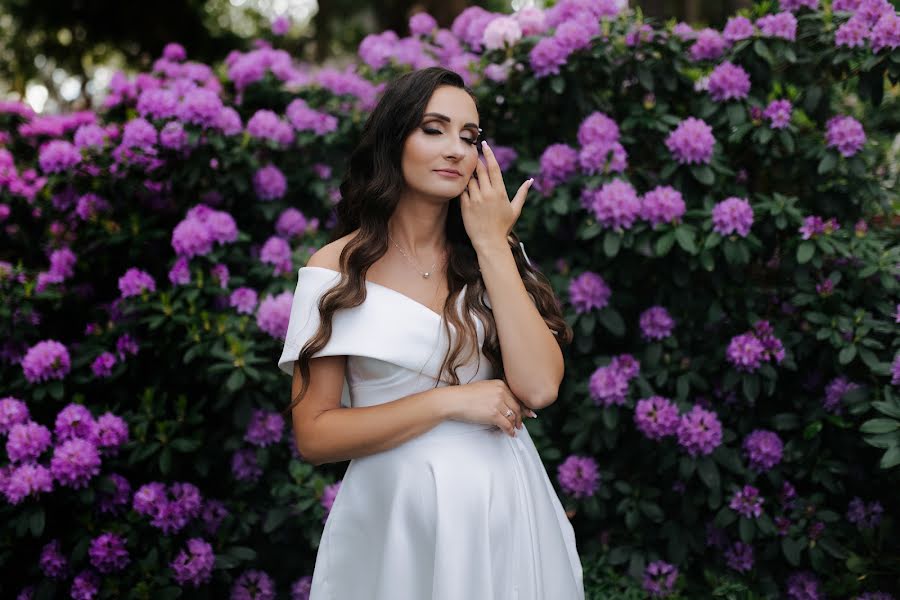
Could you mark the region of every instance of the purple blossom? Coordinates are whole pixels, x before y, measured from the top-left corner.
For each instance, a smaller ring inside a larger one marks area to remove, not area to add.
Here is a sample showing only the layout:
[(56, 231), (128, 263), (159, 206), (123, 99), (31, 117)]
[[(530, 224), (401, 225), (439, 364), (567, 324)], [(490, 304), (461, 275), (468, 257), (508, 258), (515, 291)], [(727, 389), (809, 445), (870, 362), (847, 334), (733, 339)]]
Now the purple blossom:
[(148, 153), (153, 153), (153, 148), (158, 140), (158, 133), (154, 126), (149, 122), (142, 118), (135, 118), (125, 124), (122, 132), (121, 147), (126, 148), (138, 148)]
[(750, 90), (751, 84), (749, 75), (743, 68), (728, 61), (725, 61), (717, 66), (710, 74), (708, 84), (708, 90), (713, 100), (719, 102), (726, 100), (746, 98)]
[(765, 349), (763, 345), (757, 337), (751, 333), (746, 333), (734, 337), (730, 342), (726, 351), (726, 355), (729, 361), (739, 370), (751, 372), (755, 371), (760, 367), (762, 362), (765, 357)]
[(670, 336), (674, 327), (675, 323), (666, 309), (661, 306), (653, 306), (644, 311), (639, 317), (640, 327), (645, 338), (651, 340), (659, 340), (664, 339)]
[(661, 185), (645, 193), (641, 200), (641, 210), (640, 217), (648, 222), (654, 229), (658, 224), (679, 222), (685, 211), (685, 204), (681, 193), (669, 185)]
[(0, 399), (0, 434), (8, 434), (11, 428), (15, 425), (25, 423), (29, 421), (29, 412), (26, 404), (23, 401), (11, 396)]
[(9, 465), (10, 473), (4, 484), (0, 488), (10, 504), (16, 505), (29, 496), (52, 491), (53, 487), (53, 478), (49, 469), (42, 465), (34, 463), (27, 463), (17, 466)]
[(98, 447), (109, 449), (116, 449), (129, 440), (129, 433), (127, 424), (122, 418), (108, 411), (97, 418), (95, 427), (94, 438)]
[(539, 40), (529, 52), (529, 63), (535, 77), (539, 79), (551, 75), (559, 74), (561, 66), (565, 64), (570, 53), (566, 47), (555, 37), (544, 37)]
[(590, 174), (613, 172), (623, 172), (627, 166), (627, 152), (619, 142), (594, 142), (586, 145), (578, 152), (578, 163), (583, 172)]
[(183, 126), (180, 122), (174, 121), (169, 121), (163, 128), (160, 133), (160, 144), (164, 147), (173, 150), (180, 150), (187, 146), (187, 134), (184, 130)]
[(223, 107), (222, 101), (216, 92), (205, 88), (194, 88), (187, 92), (182, 99), (177, 110), (177, 117), (183, 122), (204, 127), (218, 127)]
[(283, 197), (287, 190), (287, 182), (285, 176), (276, 166), (270, 164), (256, 171), (253, 178), (253, 183), (256, 194), (259, 199), (267, 201), (279, 199)]
[(307, 228), (311, 226), (311, 222), (308, 222), (302, 212), (295, 208), (291, 207), (286, 209), (280, 214), (276, 223), (276, 231), (279, 236), (288, 239), (305, 235)]
[(676, 129), (670, 133), (666, 139), (665, 144), (678, 162), (682, 164), (701, 163), (710, 163), (715, 143), (715, 139), (712, 134), (712, 128), (701, 119), (689, 117), (680, 123)]
[(721, 424), (715, 412), (705, 410), (699, 405), (694, 405), (690, 411), (682, 416), (677, 431), (678, 443), (692, 456), (707, 455), (713, 452), (722, 442), (722, 429)]
[(820, 600), (824, 597), (821, 593), (819, 580), (809, 571), (795, 572), (787, 579), (786, 586), (786, 592), (790, 600)]
[(586, 146), (592, 143), (604, 142), (608, 144), (611, 144), (619, 141), (620, 132), (618, 125), (614, 120), (604, 113), (599, 111), (595, 111), (586, 117), (579, 126), (577, 134), (578, 143), (582, 146)]
[(849, 503), (846, 515), (848, 522), (856, 525), (860, 529), (872, 529), (878, 526), (881, 521), (884, 510), (880, 502), (874, 501), (866, 503), (859, 497), (854, 497)]
[(758, 518), (762, 513), (762, 505), (765, 501), (759, 494), (759, 490), (753, 486), (746, 484), (743, 488), (736, 491), (730, 502), (729, 507), (743, 516), (749, 518)]
[(790, 101), (785, 99), (781, 99), (771, 101), (764, 111), (762, 115), (770, 120), (772, 129), (782, 129), (787, 127), (790, 122), (792, 111), (792, 106)]
[(111, 375), (113, 366), (116, 364), (116, 356), (110, 352), (106, 351), (96, 357), (91, 366), (92, 371), (96, 377), (101, 378), (109, 377)]
[(139, 347), (137, 342), (131, 335), (126, 333), (118, 338), (116, 344), (116, 349), (118, 356), (121, 360), (125, 360), (126, 354), (137, 355), (139, 350)]
[(100, 473), (100, 457), (96, 445), (79, 437), (64, 441), (62, 444), (56, 446), (50, 465), (50, 469), (55, 479), (63, 485), (74, 489), (78, 489), (86, 487), (90, 479)]
[(896, 49), (900, 44), (900, 18), (892, 8), (883, 13), (872, 29), (870, 38), (873, 53), (876, 53), (885, 48)]
[(73, 580), (70, 591), (70, 595), (73, 600), (94, 600), (99, 590), (100, 580), (98, 576), (90, 570), (82, 570)]
[(65, 345), (55, 340), (44, 340), (29, 348), (20, 362), (27, 382), (34, 384), (51, 379), (62, 379), (67, 375), (71, 367), (70, 357)]
[(249, 570), (242, 573), (233, 584), (231, 592), (230, 600), (275, 600), (274, 581), (263, 571), (257, 570)]
[(743, 573), (750, 571), (753, 567), (754, 561), (754, 554), (751, 546), (740, 541), (737, 541), (725, 551), (725, 559), (728, 567), (738, 572)]
[(825, 392), (825, 397), (823, 400), (823, 406), (826, 411), (836, 414), (842, 414), (842, 409), (841, 402), (844, 395), (849, 392), (859, 388), (859, 384), (852, 382), (844, 376), (838, 376), (831, 381), (826, 387)]
[(426, 12), (418, 12), (409, 19), (408, 25), (411, 35), (418, 36), (423, 36), (430, 35), (438, 26), (437, 22), (431, 15)]
[(633, 186), (629, 183), (620, 179), (616, 179), (603, 185), (600, 189), (593, 192), (592, 196), (588, 196), (589, 206), (598, 222), (606, 227), (618, 230), (631, 228), (641, 211), (641, 202)]
[(545, 149), (540, 158), (540, 175), (547, 183), (551, 188), (566, 181), (569, 177), (576, 173), (578, 165), (578, 152), (573, 148), (565, 144), (552, 144)]
[(601, 310), (607, 306), (611, 295), (611, 291), (601, 276), (593, 272), (587, 271), (572, 279), (569, 285), (568, 291), (571, 303), (577, 313), (584, 313), (593, 310)]
[(283, 436), (285, 423), (283, 417), (278, 413), (255, 409), (250, 422), (245, 433), (244, 440), (254, 445), (261, 447), (266, 447), (274, 443), (280, 442)]
[(728, 20), (723, 30), (722, 34), (725, 40), (732, 43), (754, 36), (755, 31), (752, 23), (747, 17), (741, 16), (731, 16)]
[(178, 584), (182, 586), (189, 584), (196, 588), (210, 581), (215, 560), (215, 556), (211, 545), (201, 538), (190, 538), (186, 544), (186, 548), (180, 550), (173, 561), (169, 565), (173, 572), (173, 577)]
[(900, 385), (900, 352), (894, 358), (891, 369), (892, 371), (892, 376), (891, 385)]
[(323, 491), (320, 501), (321, 506), (323, 507), (325, 512), (324, 519), (326, 519), (330, 513), (334, 502), (340, 491), (342, 480), (340, 480), (326, 486)]
[(106, 532), (91, 540), (88, 552), (91, 564), (101, 573), (110, 573), (124, 569), (131, 562), (126, 546), (126, 542), (124, 538), (114, 533)]
[(59, 539), (53, 539), (42, 548), (39, 561), (39, 566), (42, 573), (47, 577), (53, 579), (64, 579), (68, 574), (69, 564), (67, 559), (61, 549), (61, 544)]
[(162, 119), (168, 119), (176, 116), (179, 102), (178, 96), (171, 90), (162, 88), (154, 88), (142, 91), (138, 97), (137, 102), (137, 111), (140, 116), (145, 118)]
[(713, 230), (723, 236), (736, 234), (743, 238), (747, 236), (753, 223), (754, 215), (752, 207), (745, 198), (729, 197), (714, 206), (711, 213), (713, 225)]
[(261, 301), (257, 311), (257, 324), (260, 329), (278, 340), (284, 340), (289, 322), (290, 312), (292, 304), (293, 295), (289, 290), (275, 296), (269, 294)]
[(131, 497), (131, 485), (125, 477), (116, 473), (110, 473), (108, 476), (115, 489), (112, 493), (101, 491), (99, 496), (97, 505), (98, 509), (101, 514), (117, 513), (122, 509), (127, 506)]
[(292, 585), (290, 591), (290, 600), (309, 600), (312, 580), (312, 576), (306, 575), (296, 580)]
[(667, 436), (676, 434), (680, 423), (678, 409), (671, 400), (660, 396), (651, 396), (651, 397), (639, 400), (636, 404), (634, 416), (634, 420), (637, 427), (647, 438), (654, 440), (659, 440)]
[(183, 46), (174, 42), (170, 42), (165, 45), (162, 55), (166, 60), (178, 62), (186, 59), (186, 52)]
[(766, 430), (756, 429), (744, 439), (743, 448), (750, 462), (750, 466), (755, 470), (761, 472), (768, 471), (782, 461), (783, 443), (776, 433)]
[(852, 117), (839, 115), (829, 119), (826, 125), (827, 129), (826, 135), (827, 147), (836, 147), (843, 156), (848, 157), (856, 154), (866, 141), (866, 137), (862, 125)]
[(761, 35), (769, 37), (777, 37), (792, 41), (796, 38), (797, 18), (790, 12), (785, 11), (780, 13), (766, 15), (756, 20), (756, 25), (760, 31)]
[(679, 573), (676, 567), (666, 562), (658, 560), (650, 563), (646, 566), (643, 577), (642, 584), (643, 589), (653, 598), (662, 598), (672, 595)]
[(267, 109), (261, 109), (254, 114), (249, 120), (247, 124), (247, 132), (254, 138), (271, 141), (280, 145), (287, 145), (294, 141), (294, 133), (292, 127), (287, 123), (280, 119), (274, 112)]
[(88, 221), (100, 213), (105, 212), (110, 210), (110, 204), (103, 198), (93, 193), (86, 193), (78, 199), (75, 212), (83, 221)]
[(280, 15), (271, 21), (271, 30), (273, 35), (280, 36), (287, 34), (291, 26), (291, 21), (290, 17), (284, 15)]
[(81, 438), (92, 441), (95, 440), (97, 424), (93, 416), (88, 408), (81, 404), (71, 403), (66, 406), (57, 414), (54, 426), (54, 432), (58, 442), (75, 438)]
[(522, 30), (517, 20), (513, 17), (509, 15), (502, 15), (495, 18), (489, 22), (483, 33), (482, 42), (486, 50), (496, 50), (514, 46), (522, 37)]
[(81, 150), (85, 149), (94, 150), (102, 150), (106, 143), (107, 131), (98, 125), (90, 124), (80, 126), (76, 131), (73, 140), (77, 149)]
[(291, 248), (287, 241), (277, 236), (271, 236), (264, 244), (260, 251), (260, 262), (274, 265), (274, 275), (278, 275), (292, 271), (293, 269)]
[(869, 26), (862, 17), (854, 15), (847, 21), (839, 26), (835, 33), (835, 46), (852, 48), (859, 47), (863, 47), (871, 32)]
[(235, 452), (232, 457), (231, 468), (233, 476), (240, 481), (256, 482), (262, 474), (262, 469), (258, 464), (255, 451), (251, 449), (240, 449)]
[(61, 140), (52, 140), (43, 145), (39, 151), (38, 163), (44, 173), (57, 173), (67, 171), (81, 162), (82, 158), (79, 149), (69, 142)]
[(184, 256), (178, 257), (169, 271), (168, 276), (169, 281), (174, 285), (187, 285), (191, 280), (190, 268), (188, 259)]
[(591, 398), (597, 406), (608, 406), (625, 404), (625, 397), (628, 393), (628, 378), (625, 373), (611, 365), (603, 367), (598, 367), (591, 376), (588, 386)]
[(118, 286), (123, 298), (142, 295), (146, 292), (156, 292), (156, 285), (151, 275), (145, 271), (133, 267), (128, 269), (124, 275), (118, 279)]
[(715, 60), (722, 56), (729, 44), (729, 43), (717, 30), (710, 28), (704, 28), (696, 34), (695, 41), (690, 50), (690, 55), (693, 61), (708, 60)]
[(256, 291), (248, 287), (240, 287), (233, 291), (229, 299), (229, 305), (234, 308), (240, 314), (252, 314), (256, 305), (258, 298)]
[(6, 450), (9, 460), (14, 463), (21, 462), (32, 462), (37, 460), (44, 451), (51, 446), (52, 441), (49, 429), (38, 423), (31, 421), (17, 423), (11, 427), (6, 443)]
[(817, 216), (809, 216), (804, 218), (803, 225), (798, 229), (804, 240), (817, 237), (819, 235), (828, 235), (840, 229), (840, 225), (835, 218), (830, 218), (826, 221)]
[(575, 498), (581, 498), (593, 496), (599, 487), (600, 477), (596, 461), (590, 457), (571, 455), (558, 466), (557, 478), (563, 491)]

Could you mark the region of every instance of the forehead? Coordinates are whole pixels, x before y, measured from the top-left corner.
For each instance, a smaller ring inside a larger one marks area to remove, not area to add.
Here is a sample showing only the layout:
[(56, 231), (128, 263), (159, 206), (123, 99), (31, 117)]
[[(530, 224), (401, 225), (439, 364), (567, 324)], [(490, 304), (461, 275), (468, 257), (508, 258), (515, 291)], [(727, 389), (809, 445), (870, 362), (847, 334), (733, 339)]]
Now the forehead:
[(478, 124), (478, 112), (471, 96), (463, 89), (452, 86), (439, 86), (433, 93), (426, 106), (424, 113), (438, 113), (448, 116), (454, 124), (461, 125), (468, 122)]

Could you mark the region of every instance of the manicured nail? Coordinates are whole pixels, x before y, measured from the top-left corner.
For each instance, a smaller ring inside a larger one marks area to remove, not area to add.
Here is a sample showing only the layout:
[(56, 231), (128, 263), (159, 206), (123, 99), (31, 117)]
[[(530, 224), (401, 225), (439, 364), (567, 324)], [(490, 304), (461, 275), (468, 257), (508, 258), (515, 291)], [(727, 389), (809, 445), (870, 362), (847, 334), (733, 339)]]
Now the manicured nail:
[(485, 148), (489, 147), (486, 141), (487, 140), (483, 140), (482, 142), (482, 146)]
[(537, 418), (537, 414), (533, 411), (529, 411), (530, 416), (533, 418)]

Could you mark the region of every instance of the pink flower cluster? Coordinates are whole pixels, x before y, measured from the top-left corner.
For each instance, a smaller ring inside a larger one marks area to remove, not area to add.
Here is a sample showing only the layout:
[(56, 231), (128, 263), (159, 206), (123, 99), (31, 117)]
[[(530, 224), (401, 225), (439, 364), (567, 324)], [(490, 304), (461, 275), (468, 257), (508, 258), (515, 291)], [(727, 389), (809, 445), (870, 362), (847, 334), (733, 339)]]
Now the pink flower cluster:
[(763, 361), (773, 361), (779, 363), (783, 360), (785, 353), (782, 342), (776, 337), (768, 321), (760, 320), (754, 326), (752, 331), (736, 336), (730, 342), (726, 351), (727, 360), (740, 371), (751, 372), (758, 370)]
[(598, 367), (591, 376), (589, 382), (589, 394), (594, 403), (599, 406), (624, 405), (631, 380), (639, 374), (640, 364), (631, 354), (622, 354), (613, 358), (609, 364), (605, 366)]
[(188, 211), (184, 219), (173, 229), (171, 243), (178, 257), (190, 258), (199, 255), (205, 255), (212, 251), (213, 243), (223, 245), (237, 240), (238, 232), (235, 221), (229, 213), (213, 209), (204, 204), (198, 204)]
[(557, 468), (557, 478), (563, 491), (575, 498), (581, 498), (593, 496), (599, 487), (600, 477), (596, 461), (592, 457), (574, 455), (569, 455)]

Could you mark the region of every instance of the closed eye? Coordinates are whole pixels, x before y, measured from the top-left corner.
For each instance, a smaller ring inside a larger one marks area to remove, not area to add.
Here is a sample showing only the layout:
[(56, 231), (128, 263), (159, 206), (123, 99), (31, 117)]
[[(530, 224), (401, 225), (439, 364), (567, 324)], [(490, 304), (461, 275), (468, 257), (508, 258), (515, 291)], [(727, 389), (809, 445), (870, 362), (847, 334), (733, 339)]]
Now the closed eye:
[[(441, 131), (429, 128), (423, 128), (424, 132), (429, 135), (437, 135), (442, 133)], [(477, 138), (472, 139), (466, 138), (461, 138), (469, 144), (474, 146), (478, 142)]]

